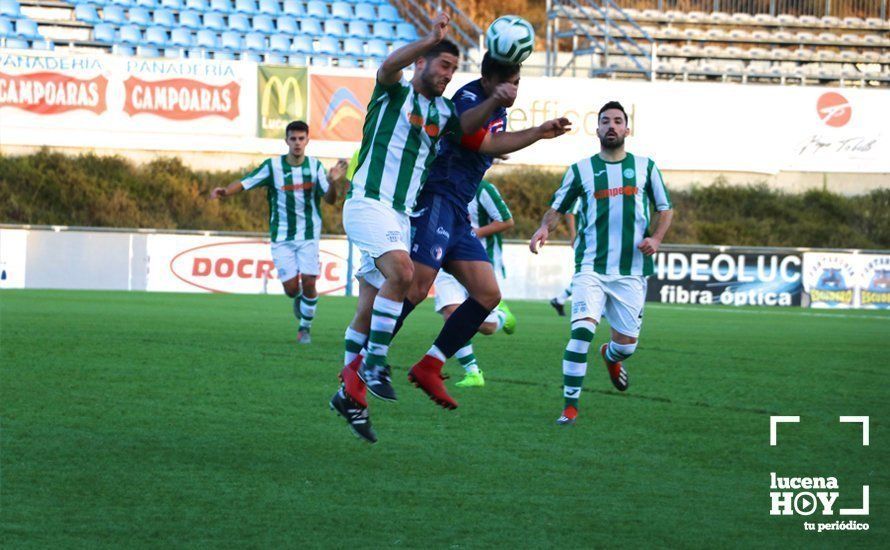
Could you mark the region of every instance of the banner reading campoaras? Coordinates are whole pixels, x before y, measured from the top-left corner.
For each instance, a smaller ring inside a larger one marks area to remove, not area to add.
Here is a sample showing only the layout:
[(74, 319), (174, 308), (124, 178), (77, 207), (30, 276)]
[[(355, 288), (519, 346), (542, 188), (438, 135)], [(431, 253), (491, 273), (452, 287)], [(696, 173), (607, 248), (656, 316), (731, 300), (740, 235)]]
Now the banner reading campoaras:
[(288, 123), (295, 120), (306, 120), (308, 108), (308, 74), (307, 69), (290, 67), (274, 66), (260, 66), (257, 70), (257, 136), (263, 138), (284, 138), (284, 131)]

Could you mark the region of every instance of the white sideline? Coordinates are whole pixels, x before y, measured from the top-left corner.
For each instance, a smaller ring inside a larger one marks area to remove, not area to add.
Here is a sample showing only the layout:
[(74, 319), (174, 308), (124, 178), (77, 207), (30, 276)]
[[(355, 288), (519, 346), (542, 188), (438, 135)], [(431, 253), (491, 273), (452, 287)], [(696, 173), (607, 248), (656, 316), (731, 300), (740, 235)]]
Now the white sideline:
[(769, 314), (776, 315), (788, 315), (817, 317), (834, 318), (862, 319), (890, 321), (890, 315), (879, 316), (833, 313), (825, 313), (798, 309), (794, 311), (757, 309), (757, 310), (728, 308), (712, 306), (691, 307), (677, 306), (669, 304), (647, 304), (646, 309), (650, 308), (670, 310), (705, 312), (744, 313), (759, 315)]

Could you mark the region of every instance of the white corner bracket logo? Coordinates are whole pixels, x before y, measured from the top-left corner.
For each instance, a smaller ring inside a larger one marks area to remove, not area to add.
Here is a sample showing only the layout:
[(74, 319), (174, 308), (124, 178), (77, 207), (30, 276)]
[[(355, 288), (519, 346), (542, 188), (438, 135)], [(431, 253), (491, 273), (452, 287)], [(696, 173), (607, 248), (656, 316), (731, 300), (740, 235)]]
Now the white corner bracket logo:
[[(797, 515), (802, 516), (809, 516), (821, 511), (822, 516), (835, 516), (835, 504), (840, 494), (838, 479), (832, 476), (824, 477), (784, 477), (770, 472), (770, 494), (771, 502), (770, 515), (779, 516)], [(804, 522), (804, 529), (810, 531), (856, 531), (869, 529), (869, 524), (851, 520), (819, 523), (813, 522)], [(842, 508), (837, 511), (839, 516), (867, 516), (869, 512), (869, 485), (863, 485), (861, 489), (861, 506), (857, 508)], [(779, 424), (790, 423), (800, 423), (800, 416), (770, 416), (770, 446), (777, 446), (777, 433)], [(862, 435), (862, 446), (869, 446), (869, 416), (839, 416), (839, 423), (861, 423)]]

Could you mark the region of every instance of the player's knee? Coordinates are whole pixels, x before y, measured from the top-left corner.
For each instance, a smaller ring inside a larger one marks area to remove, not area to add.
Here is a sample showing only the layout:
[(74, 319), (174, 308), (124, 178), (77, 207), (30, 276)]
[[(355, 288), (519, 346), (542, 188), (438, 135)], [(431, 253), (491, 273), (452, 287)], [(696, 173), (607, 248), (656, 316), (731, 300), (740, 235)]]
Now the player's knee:
[(413, 264), (407, 254), (404, 259), (396, 262), (392, 266), (387, 275), (387, 282), (392, 285), (405, 292), (409, 290), (412, 282), (414, 271)]
[(300, 294), (300, 285), (298, 277), (293, 277), (295, 278), (282, 282), (285, 293), (288, 297), (293, 298)]
[(497, 332), (497, 323), (486, 323), (488, 322), (482, 324), (478, 330), (478, 332), (484, 335), (491, 335)]
[(500, 290), (496, 287), (491, 288), (472, 297), (486, 309), (492, 310), (497, 307), (501, 300), (501, 295)]
[(308, 297), (313, 297), (317, 294), (316, 287), (316, 276), (304, 276), (301, 280), (303, 294)]
[(637, 341), (636, 337), (626, 335), (618, 333), (613, 333), (611, 340), (618, 344), (625, 345), (631, 345), (636, 346)]

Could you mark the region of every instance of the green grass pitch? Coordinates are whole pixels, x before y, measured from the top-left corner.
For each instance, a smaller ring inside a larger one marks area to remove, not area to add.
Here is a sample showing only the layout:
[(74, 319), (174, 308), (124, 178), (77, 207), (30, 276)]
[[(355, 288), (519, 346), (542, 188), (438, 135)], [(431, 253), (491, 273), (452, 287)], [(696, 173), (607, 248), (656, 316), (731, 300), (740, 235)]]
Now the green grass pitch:
[[(879, 312), (818, 312), (800, 310), (648, 307), (638, 353), (628, 362), (631, 386), (626, 395), (613, 391), (599, 357), (592, 353), (576, 426), (562, 429), (553, 423), (561, 410), (561, 359), (569, 324), (543, 302), (512, 302), (519, 323), (515, 336), (476, 337), (477, 354), (488, 384), (483, 389), (454, 389), (461, 372), (454, 361), (447, 368), (460, 408), (450, 413), (437, 407), (405, 380), (407, 369), (427, 349), (442, 323), (428, 302), (414, 313), (391, 349), (398, 403), (370, 402), (379, 444), (371, 446), (355, 438), (327, 406), (342, 359), (342, 334), (354, 308), (354, 299), (321, 297), (310, 347), (297, 347), (290, 304), (281, 296), (188, 295), (54, 291), (1, 291), (0, 300), (0, 535), (4, 547), (387, 547), (512, 548), (667, 547), (888, 547), (890, 492), (888, 425), (890, 394), (890, 315)], [(871, 486), (869, 516), (770, 516), (769, 473), (789, 477), (836, 477), (840, 485), (839, 508), (858, 508), (863, 484)], [(867, 521), (868, 532), (808, 532), (802, 522)], [(801, 424), (780, 426), (777, 446), (769, 447), (769, 415), (800, 415)], [(838, 423), (840, 415), (870, 415), (870, 446), (862, 446), (859, 425)], [(592, 351), (607, 337), (600, 327)]]

